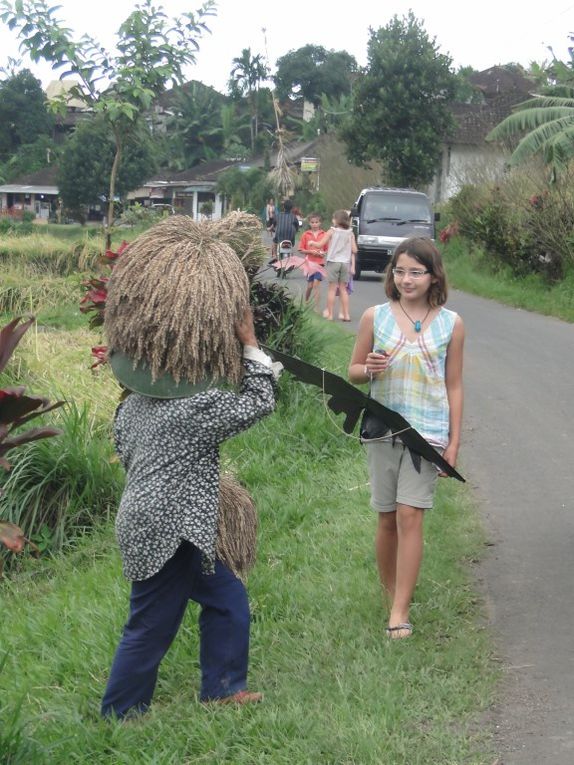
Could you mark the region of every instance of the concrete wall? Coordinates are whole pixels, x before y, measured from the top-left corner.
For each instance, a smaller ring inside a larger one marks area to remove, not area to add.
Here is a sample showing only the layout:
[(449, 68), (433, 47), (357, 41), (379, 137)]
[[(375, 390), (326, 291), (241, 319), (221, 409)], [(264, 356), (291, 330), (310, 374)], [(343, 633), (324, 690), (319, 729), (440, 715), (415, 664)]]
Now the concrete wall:
[(502, 179), (509, 156), (497, 147), (486, 145), (481, 147), (466, 145), (450, 145), (444, 147), (441, 159), (440, 169), (429, 189), (428, 193), (433, 203), (444, 202), (459, 191), (464, 184), (477, 184), (495, 182)]

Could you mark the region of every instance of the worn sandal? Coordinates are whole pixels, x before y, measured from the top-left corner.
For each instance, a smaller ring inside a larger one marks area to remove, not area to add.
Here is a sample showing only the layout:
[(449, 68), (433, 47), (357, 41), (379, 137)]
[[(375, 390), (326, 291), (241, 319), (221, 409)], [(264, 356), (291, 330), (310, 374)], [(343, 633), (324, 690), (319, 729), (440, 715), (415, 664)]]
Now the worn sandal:
[(221, 698), (210, 699), (203, 703), (223, 705), (242, 705), (256, 703), (260, 703), (263, 699), (263, 694), (258, 692), (252, 692), (245, 690), (241, 690), (232, 695)]
[[(403, 639), (407, 638), (411, 636), (413, 632), (413, 625), (409, 623), (402, 623), (395, 626), (388, 626), (386, 629), (386, 634), (388, 638), (395, 639)], [(402, 630), (410, 632), (408, 635), (399, 636), (394, 634), (395, 633)]]

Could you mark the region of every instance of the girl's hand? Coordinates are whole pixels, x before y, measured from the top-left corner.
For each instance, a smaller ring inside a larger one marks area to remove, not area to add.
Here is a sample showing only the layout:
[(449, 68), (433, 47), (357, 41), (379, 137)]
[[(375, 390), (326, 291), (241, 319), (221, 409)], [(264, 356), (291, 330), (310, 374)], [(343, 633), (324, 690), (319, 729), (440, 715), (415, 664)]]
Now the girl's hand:
[(373, 376), (383, 372), (387, 369), (389, 362), (389, 355), (385, 352), (377, 352), (373, 351), (369, 353), (368, 352), (365, 363), (365, 369), (367, 373)]
[(239, 321), (237, 323), (235, 327), (236, 334), (238, 339), (243, 346), (251, 346), (258, 347), (258, 342), (256, 338), (251, 308), (248, 308), (245, 313), (244, 317)]
[[(442, 455), (446, 462), (453, 467), (455, 467), (457, 458), (458, 450), (455, 446), (448, 445)], [(439, 477), (448, 477), (444, 471), (439, 472)]]

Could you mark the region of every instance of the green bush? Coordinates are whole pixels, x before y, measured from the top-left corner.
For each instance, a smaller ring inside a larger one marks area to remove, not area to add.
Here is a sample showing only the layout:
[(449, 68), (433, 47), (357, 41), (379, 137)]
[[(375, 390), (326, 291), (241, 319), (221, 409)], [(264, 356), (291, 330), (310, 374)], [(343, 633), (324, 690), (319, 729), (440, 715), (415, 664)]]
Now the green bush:
[(541, 274), (549, 283), (563, 278), (567, 264), (574, 262), (574, 197), (568, 185), (544, 187), (542, 192), (532, 193), (536, 186), (531, 178), (523, 179), (522, 175), (515, 173), (497, 186), (465, 186), (446, 204), (447, 216), (457, 222), (460, 233), (473, 243), (482, 247), (495, 263), (509, 266), (514, 274), (521, 277), (531, 274)]
[(10, 218), (6, 217), (0, 219), (0, 235), (14, 234), (16, 230), (16, 223)]
[(251, 294), (250, 299), (253, 310), (256, 334), (259, 342), (279, 349), (286, 353), (313, 360), (317, 358), (321, 347), (320, 336), (316, 326), (310, 319), (310, 309), (292, 296), (284, 286), (276, 283), (254, 281), (251, 286)]

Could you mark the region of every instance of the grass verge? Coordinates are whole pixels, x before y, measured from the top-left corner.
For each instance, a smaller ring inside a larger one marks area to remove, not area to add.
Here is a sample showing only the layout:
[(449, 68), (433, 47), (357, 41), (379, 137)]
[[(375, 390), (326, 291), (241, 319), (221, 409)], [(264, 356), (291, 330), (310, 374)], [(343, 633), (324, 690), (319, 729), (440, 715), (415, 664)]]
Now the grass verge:
[[(492, 693), (494, 674), (490, 663), (488, 637), (480, 623), (480, 611), (467, 563), (478, 555), (483, 542), (481, 529), (463, 488), (449, 481), (441, 482), (437, 506), (427, 517), (426, 554), (412, 613), (416, 631), (411, 640), (390, 642), (383, 637), (385, 624), (372, 551), (374, 516), (369, 509), (365, 459), (356, 440), (345, 437), (326, 413), (321, 393), (287, 379), (277, 413), (226, 445), (224, 453), (255, 496), (261, 521), (258, 563), (248, 583), (253, 614), (250, 686), (265, 691), (265, 703), (255, 708), (210, 710), (197, 703), (198, 679), (197, 609), (191, 605), (178, 636), (161, 667), (154, 705), (148, 717), (128, 724), (103, 723), (98, 716), (98, 706), (127, 608), (128, 585), (122, 578), (111, 525), (102, 525), (70, 554), (48, 562), (32, 561), (19, 578), (1, 583), (0, 645), (7, 656), (0, 678), (0, 697), (4, 711), (22, 705), (18, 741), (28, 751), (26, 764), (171, 765), (382, 765), (452, 765), (488, 763), (487, 742), (477, 722)], [(329, 368), (344, 370), (353, 340), (331, 325), (324, 328)], [(41, 565), (51, 576), (35, 576)]]
[(495, 300), (505, 304), (569, 321), (574, 323), (574, 270), (569, 270), (561, 282), (549, 285), (540, 275), (515, 276), (508, 267), (498, 265), (480, 249), (458, 236), (442, 248), (450, 286), (466, 292)]

